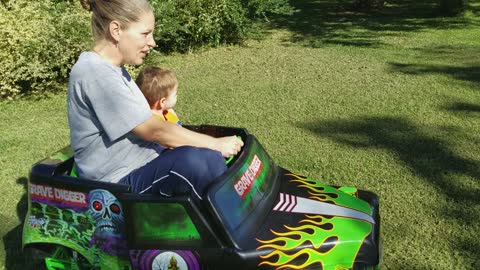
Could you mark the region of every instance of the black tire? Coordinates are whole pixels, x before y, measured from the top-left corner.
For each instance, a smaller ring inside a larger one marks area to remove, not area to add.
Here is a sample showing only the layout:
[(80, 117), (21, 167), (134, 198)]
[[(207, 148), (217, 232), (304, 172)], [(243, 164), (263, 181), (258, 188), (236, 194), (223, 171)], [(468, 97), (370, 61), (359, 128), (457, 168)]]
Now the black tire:
[(353, 270), (373, 270), (378, 268), (374, 268), (377, 266), (373, 266), (369, 265), (369, 266), (362, 264), (355, 264), (353, 268)]

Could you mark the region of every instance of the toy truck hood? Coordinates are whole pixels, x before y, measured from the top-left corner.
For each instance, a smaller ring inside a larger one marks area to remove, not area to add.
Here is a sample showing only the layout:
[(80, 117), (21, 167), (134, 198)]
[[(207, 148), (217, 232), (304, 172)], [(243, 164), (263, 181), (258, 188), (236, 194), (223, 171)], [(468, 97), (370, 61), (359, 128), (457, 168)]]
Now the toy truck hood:
[(248, 144), (248, 155), (242, 158), (241, 168), (227, 176), (229, 180), (216, 184), (211, 188), (208, 196), (214, 212), (226, 229), (227, 237), (234, 247), (233, 253), (250, 268), (254, 266), (266, 269), (285, 268), (302, 269), (321, 264), (323, 270), (337, 267), (352, 268), (354, 264), (377, 265), (379, 261), (379, 228), (378, 197), (373, 193), (346, 187), (334, 187), (323, 184), (316, 180), (296, 174), (275, 165), (254, 137)]
[[(354, 263), (362, 263), (368, 265), (377, 265), (379, 260), (378, 235), (379, 224), (378, 205), (378, 198), (370, 193), (351, 188), (341, 187), (337, 188), (323, 184), (313, 179), (294, 174), (286, 170), (281, 169), (281, 186), (273, 207), (255, 234), (256, 250), (260, 259), (259, 265), (293, 268), (297, 267), (304, 268), (314, 265), (322, 264), (322, 269), (343, 267), (350, 270)], [(364, 200), (358, 197), (364, 195)]]

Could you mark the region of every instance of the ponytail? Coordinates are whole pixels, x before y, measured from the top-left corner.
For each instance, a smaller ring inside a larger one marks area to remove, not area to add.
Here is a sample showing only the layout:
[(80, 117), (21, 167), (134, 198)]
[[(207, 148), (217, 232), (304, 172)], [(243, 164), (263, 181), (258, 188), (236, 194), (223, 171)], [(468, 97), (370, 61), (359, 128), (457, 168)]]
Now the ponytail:
[(140, 18), (144, 13), (152, 11), (152, 7), (147, 0), (110, 0), (106, 1), (102, 0), (80, 0), (82, 7), (86, 10), (92, 12), (92, 18), (91, 22), (92, 32), (95, 40), (101, 40), (107, 37), (109, 23), (115, 20), (120, 22), (122, 28), (127, 28), (131, 23), (138, 22)]

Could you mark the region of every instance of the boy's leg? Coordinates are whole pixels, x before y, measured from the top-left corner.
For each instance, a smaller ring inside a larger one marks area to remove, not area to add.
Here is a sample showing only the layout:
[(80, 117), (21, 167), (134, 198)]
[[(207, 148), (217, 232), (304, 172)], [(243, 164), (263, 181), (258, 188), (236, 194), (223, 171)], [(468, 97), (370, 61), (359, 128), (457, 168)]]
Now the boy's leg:
[(179, 194), (191, 193), (192, 197), (202, 199), (207, 185), (223, 173), (226, 169), (225, 161), (219, 152), (208, 149), (186, 146), (166, 151), (158, 157), (142, 167), (134, 171), (119, 182), (129, 184), (135, 193), (147, 193), (160, 194), (168, 196)]

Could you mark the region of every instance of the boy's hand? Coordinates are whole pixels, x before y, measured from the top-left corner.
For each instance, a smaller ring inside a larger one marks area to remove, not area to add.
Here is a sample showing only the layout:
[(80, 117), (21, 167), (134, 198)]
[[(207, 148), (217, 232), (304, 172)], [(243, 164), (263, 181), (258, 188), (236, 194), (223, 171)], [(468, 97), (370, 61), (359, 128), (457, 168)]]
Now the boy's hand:
[(221, 152), (222, 156), (226, 157), (227, 158), (231, 156), (236, 155), (241, 149), (244, 144), (242, 140), (239, 139), (235, 136), (230, 136), (228, 137), (224, 137), (216, 138), (217, 142), (216, 145), (215, 150)]

